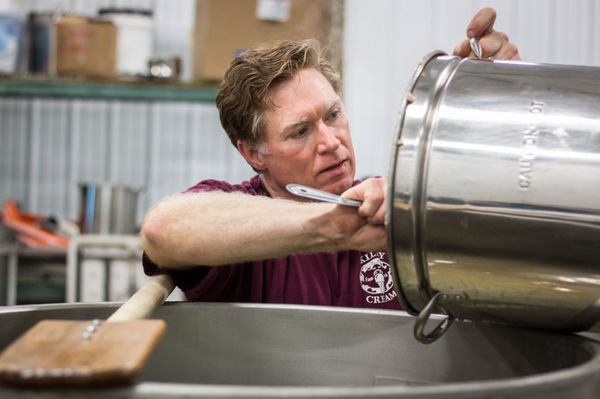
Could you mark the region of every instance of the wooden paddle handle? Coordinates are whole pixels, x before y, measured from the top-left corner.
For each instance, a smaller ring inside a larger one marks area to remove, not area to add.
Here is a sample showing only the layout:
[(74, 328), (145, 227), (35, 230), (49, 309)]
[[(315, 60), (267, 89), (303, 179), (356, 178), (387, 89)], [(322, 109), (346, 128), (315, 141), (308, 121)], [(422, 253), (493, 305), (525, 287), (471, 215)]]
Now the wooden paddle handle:
[(161, 274), (154, 277), (140, 289), (126, 302), (106, 320), (109, 322), (118, 321), (125, 321), (149, 318), (157, 308), (161, 306), (174, 289), (174, 284), (170, 276), (165, 274)]

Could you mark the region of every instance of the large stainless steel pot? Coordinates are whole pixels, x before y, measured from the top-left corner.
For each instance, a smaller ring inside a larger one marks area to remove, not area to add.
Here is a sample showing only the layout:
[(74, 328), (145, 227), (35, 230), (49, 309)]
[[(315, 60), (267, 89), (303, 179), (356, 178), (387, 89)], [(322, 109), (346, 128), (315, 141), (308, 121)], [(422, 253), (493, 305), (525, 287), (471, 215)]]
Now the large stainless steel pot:
[(136, 218), (138, 194), (140, 190), (135, 188), (124, 185), (118, 185), (106, 183), (101, 184), (87, 183), (80, 183), (81, 202), (80, 209), (80, 227), (82, 233), (91, 234), (133, 234), (137, 233)]
[[(557, 399), (561, 398), (596, 399), (600, 396), (600, 342), (591, 337), (458, 321), (450, 331), (433, 344), (425, 346), (415, 342), (411, 334), (413, 318), (403, 312), (303, 306), (232, 304), (168, 303), (154, 315), (167, 323), (167, 334), (151, 358), (137, 384), (129, 387), (82, 390), (16, 390), (0, 387), (0, 397), (4, 399), (45, 398), (53, 399), (74, 398), (278, 398), (447, 398)], [(40, 319), (104, 319), (116, 309), (117, 304), (70, 304), (11, 307), (0, 310), (0, 350)]]
[[(440, 335), (455, 317), (569, 331), (584, 330), (600, 320), (600, 68), (464, 59), (433, 53), (420, 62), (407, 92), (400, 116), (390, 171), (390, 201), (388, 232), (396, 288), (404, 308), (411, 314), (421, 314), (416, 329), (417, 337), (426, 343)], [(423, 333), (423, 325), (431, 311), (444, 311), (450, 318), (429, 335)]]

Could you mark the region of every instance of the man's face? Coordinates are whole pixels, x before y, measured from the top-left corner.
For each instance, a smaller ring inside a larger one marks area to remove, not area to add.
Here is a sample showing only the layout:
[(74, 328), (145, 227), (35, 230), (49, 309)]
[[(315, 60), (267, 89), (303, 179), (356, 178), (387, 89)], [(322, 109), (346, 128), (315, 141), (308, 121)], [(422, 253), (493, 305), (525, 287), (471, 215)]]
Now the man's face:
[(265, 132), (258, 156), (263, 164), (263, 181), (273, 196), (282, 197), (290, 197), (284, 187), (289, 183), (297, 183), (339, 194), (351, 187), (355, 171), (355, 159), (347, 120), (345, 116), (341, 100), (325, 77), (314, 68), (300, 70), (292, 79), (280, 83), (271, 89), (270, 95), (274, 106), (265, 112)]

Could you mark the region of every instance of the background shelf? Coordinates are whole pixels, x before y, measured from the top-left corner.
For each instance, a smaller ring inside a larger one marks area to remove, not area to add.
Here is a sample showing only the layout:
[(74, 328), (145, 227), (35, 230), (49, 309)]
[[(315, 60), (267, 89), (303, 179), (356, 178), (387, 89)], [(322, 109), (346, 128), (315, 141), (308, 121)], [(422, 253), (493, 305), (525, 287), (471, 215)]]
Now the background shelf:
[(207, 85), (203, 86), (174, 82), (143, 82), (139, 81), (125, 82), (107, 82), (97, 81), (26, 77), (0, 77), (0, 96), (11, 97), (45, 97), (64, 98), (125, 100), (196, 102), (214, 102), (217, 90), (217, 85)]

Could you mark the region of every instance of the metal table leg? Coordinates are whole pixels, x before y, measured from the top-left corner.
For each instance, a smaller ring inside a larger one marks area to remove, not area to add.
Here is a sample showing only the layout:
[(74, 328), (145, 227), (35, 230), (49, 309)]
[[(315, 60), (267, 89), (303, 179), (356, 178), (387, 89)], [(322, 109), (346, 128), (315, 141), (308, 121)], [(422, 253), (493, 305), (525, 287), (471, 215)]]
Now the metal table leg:
[(15, 251), (11, 251), (8, 257), (7, 278), (7, 299), (6, 301), (8, 306), (12, 306), (16, 305), (17, 301), (17, 273), (18, 255)]

